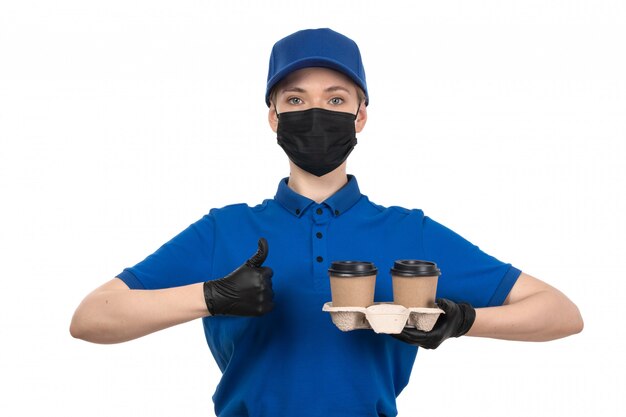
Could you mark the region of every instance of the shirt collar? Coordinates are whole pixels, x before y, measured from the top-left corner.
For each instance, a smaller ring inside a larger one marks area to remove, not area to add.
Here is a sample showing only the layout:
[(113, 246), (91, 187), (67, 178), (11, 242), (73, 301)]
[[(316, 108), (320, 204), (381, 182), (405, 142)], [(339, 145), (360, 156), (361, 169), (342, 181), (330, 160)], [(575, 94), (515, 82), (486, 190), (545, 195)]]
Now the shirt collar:
[[(347, 174), (348, 182), (340, 189), (322, 203), (328, 205), (332, 214), (336, 217), (342, 214), (355, 204), (361, 198), (361, 193), (356, 179), (353, 175)], [(288, 186), (289, 177), (282, 179), (279, 184), (275, 199), (277, 201), (292, 214), (299, 217), (303, 214), (307, 207), (316, 202), (297, 193)]]

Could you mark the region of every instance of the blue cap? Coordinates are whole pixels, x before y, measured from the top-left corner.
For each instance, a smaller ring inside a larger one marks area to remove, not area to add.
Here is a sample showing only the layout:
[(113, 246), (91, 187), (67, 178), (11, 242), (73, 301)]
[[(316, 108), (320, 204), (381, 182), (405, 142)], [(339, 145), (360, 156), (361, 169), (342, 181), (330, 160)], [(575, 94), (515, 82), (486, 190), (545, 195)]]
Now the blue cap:
[(270, 59), (265, 99), (268, 106), (270, 106), (270, 92), (275, 85), (292, 72), (306, 67), (326, 67), (343, 73), (355, 82), (365, 93), (365, 104), (368, 105), (369, 101), (365, 74), (359, 49), (356, 43), (349, 38), (328, 28), (322, 29), (309, 29), (296, 32), (276, 42), (273, 47)]

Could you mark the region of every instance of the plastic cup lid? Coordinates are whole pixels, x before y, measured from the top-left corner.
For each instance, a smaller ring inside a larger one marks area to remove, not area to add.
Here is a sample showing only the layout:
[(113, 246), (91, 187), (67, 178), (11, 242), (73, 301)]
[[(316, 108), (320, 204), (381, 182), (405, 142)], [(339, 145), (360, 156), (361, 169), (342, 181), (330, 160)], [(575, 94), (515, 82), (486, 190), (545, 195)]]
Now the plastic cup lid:
[(442, 274), (434, 262), (419, 260), (398, 260), (394, 262), (394, 266), (390, 270), (392, 275), (411, 277), (438, 276)]
[(374, 275), (376, 274), (378, 270), (372, 262), (356, 261), (333, 261), (328, 271), (330, 275), (341, 277), (354, 277)]

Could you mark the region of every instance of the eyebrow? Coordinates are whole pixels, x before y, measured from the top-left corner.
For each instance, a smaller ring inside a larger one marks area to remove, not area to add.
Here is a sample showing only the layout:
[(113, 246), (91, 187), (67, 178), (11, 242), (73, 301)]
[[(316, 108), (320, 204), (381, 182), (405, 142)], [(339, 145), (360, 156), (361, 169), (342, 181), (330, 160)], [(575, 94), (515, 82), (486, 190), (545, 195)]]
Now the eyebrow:
[(305, 90), (301, 88), (297, 87), (288, 87), (281, 90), (281, 93), (290, 92), (306, 93), (305, 92)]
[[(331, 86), (325, 89), (324, 92), (330, 92), (343, 91), (349, 94), (351, 94), (351, 92), (346, 88), (342, 86), (336, 85), (335, 86)], [(289, 92), (306, 93), (305, 89), (298, 87), (295, 86), (291, 87), (287, 87), (281, 90), (281, 93)]]
[(351, 94), (351, 92), (346, 88), (342, 86), (332, 86), (327, 88), (323, 91), (328, 92), (343, 91), (349, 94)]

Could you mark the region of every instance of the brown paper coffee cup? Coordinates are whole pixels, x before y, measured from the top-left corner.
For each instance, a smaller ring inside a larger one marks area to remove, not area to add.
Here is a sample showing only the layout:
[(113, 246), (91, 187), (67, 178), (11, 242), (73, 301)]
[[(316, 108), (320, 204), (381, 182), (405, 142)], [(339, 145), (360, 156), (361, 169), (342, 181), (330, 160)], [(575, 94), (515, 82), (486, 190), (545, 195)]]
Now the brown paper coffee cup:
[(435, 307), (435, 299), (438, 279), (440, 272), (435, 263), (427, 261), (415, 260), (400, 260), (394, 262), (394, 266), (391, 271), (393, 285), (394, 303), (408, 308), (417, 307), (425, 307), (430, 308)]
[(336, 261), (331, 264), (329, 271), (331, 288), (332, 302), (332, 307), (367, 307), (373, 304), (375, 288), (377, 269), (372, 262), (352, 261)]

